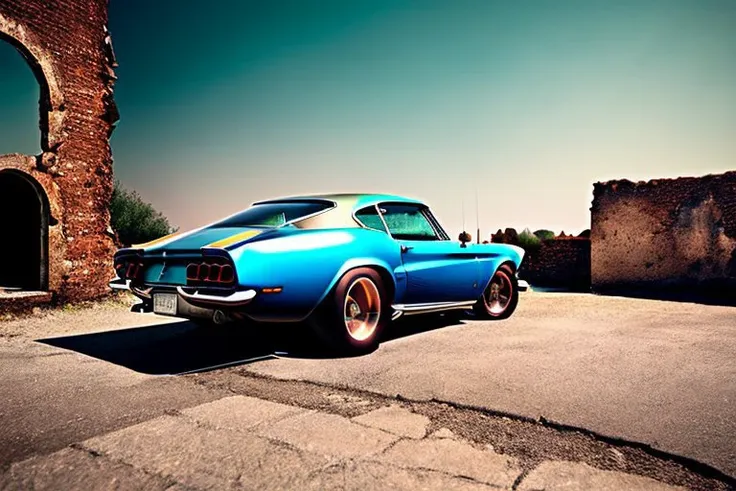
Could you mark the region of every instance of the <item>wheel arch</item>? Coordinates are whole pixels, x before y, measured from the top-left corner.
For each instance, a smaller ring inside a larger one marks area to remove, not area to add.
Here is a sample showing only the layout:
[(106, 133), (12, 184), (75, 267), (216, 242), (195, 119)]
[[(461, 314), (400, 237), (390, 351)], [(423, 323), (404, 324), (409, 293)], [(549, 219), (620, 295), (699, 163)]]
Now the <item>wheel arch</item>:
[(485, 292), (497, 271), (504, 265), (509, 266), (514, 276), (517, 272), (518, 268), (516, 263), (513, 258), (506, 257), (501, 260), (496, 268), (493, 269), (485, 280), (481, 292)]
[(387, 268), (381, 265), (375, 265), (373, 266), (365, 266), (376, 270), (384, 284), (383, 285), (386, 289), (387, 294), (391, 303), (393, 302), (395, 296), (396, 290), (396, 286), (394, 277)]
[(377, 258), (357, 258), (346, 261), (334, 276), (310, 312), (309, 315), (320, 306), (334, 289), (342, 277), (350, 271), (360, 268), (369, 268), (374, 270), (379, 274), (392, 302), (396, 291), (396, 281), (394, 276), (391, 272), (390, 266), (385, 262)]
[[(517, 267), (516, 263), (512, 260), (511, 259), (507, 259), (499, 264), (499, 265), (496, 269), (496, 271), (502, 267), (502, 266), (506, 265), (510, 267), (513, 273), (516, 273), (518, 268)], [(495, 270), (494, 273), (495, 275)]]

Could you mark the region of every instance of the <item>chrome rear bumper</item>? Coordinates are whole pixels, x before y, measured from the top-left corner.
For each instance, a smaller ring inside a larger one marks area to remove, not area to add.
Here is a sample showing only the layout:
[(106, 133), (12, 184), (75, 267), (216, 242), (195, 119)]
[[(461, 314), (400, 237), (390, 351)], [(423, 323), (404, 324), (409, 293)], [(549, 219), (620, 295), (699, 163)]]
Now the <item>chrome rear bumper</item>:
[(202, 294), (195, 290), (193, 293), (188, 293), (181, 287), (177, 287), (177, 293), (183, 298), (189, 302), (196, 305), (202, 305), (228, 307), (238, 307), (246, 305), (252, 301), (256, 295), (256, 290), (247, 290), (237, 291), (225, 296), (221, 296)]
[(115, 278), (108, 283), (109, 287), (114, 290), (119, 291), (129, 291), (138, 297), (144, 300), (151, 300), (151, 288), (145, 289), (141, 289), (131, 285), (131, 281), (119, 278)]
[[(204, 294), (195, 289), (192, 293), (188, 292), (182, 286), (176, 287), (176, 293), (185, 300), (194, 305), (212, 307), (240, 307), (249, 304), (256, 296), (256, 291), (251, 289), (247, 290), (237, 291), (225, 296), (213, 295)], [(114, 290), (121, 291), (129, 291), (144, 300), (151, 300), (153, 287), (142, 289), (131, 285), (130, 280), (125, 280), (120, 278), (116, 278), (109, 282), (109, 286)]]
[(122, 291), (125, 290), (130, 291), (130, 280), (125, 280), (116, 277), (109, 282), (109, 287), (114, 290)]

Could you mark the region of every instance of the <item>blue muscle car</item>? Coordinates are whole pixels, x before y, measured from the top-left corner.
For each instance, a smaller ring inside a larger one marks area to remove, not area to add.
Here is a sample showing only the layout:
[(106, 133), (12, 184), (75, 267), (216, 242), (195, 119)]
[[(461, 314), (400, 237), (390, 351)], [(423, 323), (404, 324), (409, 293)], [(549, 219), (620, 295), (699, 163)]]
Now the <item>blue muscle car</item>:
[(203, 322), (225, 323), (245, 320), (286, 322), (307, 321), (324, 341), (341, 350), (363, 352), (376, 348), (384, 328), (400, 315), (471, 309), (479, 319), (505, 319), (513, 313), (519, 300), (516, 272), (524, 256), (523, 248), (502, 244), (469, 244), (462, 234), (459, 242), (451, 240), (425, 203), (404, 197), (372, 194), (339, 194), (285, 198), (258, 202), (247, 209), (208, 226), (117, 251), (113, 262), (118, 276), (109, 284), (112, 288), (129, 290), (142, 300), (140, 311), (176, 316)]

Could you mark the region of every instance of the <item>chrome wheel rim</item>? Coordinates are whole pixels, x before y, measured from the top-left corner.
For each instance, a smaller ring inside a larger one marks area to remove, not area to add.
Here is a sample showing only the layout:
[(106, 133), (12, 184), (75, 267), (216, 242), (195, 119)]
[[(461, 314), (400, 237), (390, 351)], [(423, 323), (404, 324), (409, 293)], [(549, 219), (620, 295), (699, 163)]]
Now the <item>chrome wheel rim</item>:
[(375, 283), (368, 278), (361, 278), (354, 280), (347, 291), (344, 306), (344, 321), (346, 329), (351, 338), (357, 341), (364, 341), (370, 338), (375, 332), (380, 318), (381, 308), (381, 303), (380, 294)]
[(488, 312), (493, 315), (500, 315), (506, 310), (510, 303), (513, 293), (513, 287), (511, 279), (507, 273), (503, 271), (497, 271), (491, 281), (484, 295), (484, 301)]

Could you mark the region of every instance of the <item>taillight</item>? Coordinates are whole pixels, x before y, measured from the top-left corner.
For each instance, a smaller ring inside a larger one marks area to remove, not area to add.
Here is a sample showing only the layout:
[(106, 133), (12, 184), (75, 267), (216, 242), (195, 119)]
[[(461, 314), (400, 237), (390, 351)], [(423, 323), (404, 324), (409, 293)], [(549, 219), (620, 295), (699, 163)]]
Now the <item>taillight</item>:
[(233, 282), (235, 278), (234, 269), (230, 264), (222, 264), (202, 262), (200, 263), (189, 263), (186, 270), (187, 282), (191, 282), (217, 284), (229, 284)]
[(127, 261), (118, 263), (115, 267), (116, 272), (120, 278), (125, 279), (137, 279), (143, 270), (143, 264), (137, 261)]

